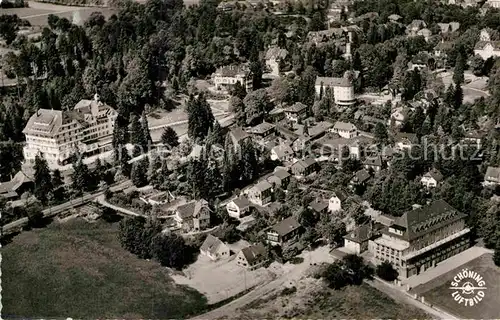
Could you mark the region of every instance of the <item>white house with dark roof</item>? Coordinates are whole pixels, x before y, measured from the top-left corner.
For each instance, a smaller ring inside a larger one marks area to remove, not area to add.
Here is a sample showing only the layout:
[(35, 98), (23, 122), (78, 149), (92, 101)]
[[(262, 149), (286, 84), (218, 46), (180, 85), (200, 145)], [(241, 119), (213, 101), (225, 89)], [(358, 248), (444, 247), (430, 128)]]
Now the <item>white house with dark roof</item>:
[(437, 186), (443, 179), (443, 176), (440, 171), (434, 168), (430, 170), (430, 171), (423, 175), (420, 181), (426, 188), (433, 188)]
[(395, 149), (400, 151), (407, 150), (411, 149), (414, 145), (418, 144), (418, 138), (416, 134), (412, 133), (397, 132), (394, 137), (395, 143)]
[(268, 181), (264, 180), (262, 180), (248, 190), (247, 194), (250, 201), (258, 205), (263, 206), (271, 202), (272, 200), (272, 196), (273, 192), (272, 190), (272, 186)]
[(307, 118), (308, 114), (308, 108), (306, 105), (299, 102), (297, 102), (291, 106), (284, 109), (285, 115), (286, 118), (291, 121), (298, 122)]
[(26, 143), (23, 148), (24, 158), (29, 162), (33, 162), (37, 154), (41, 153), (46, 160), (51, 163), (64, 163), (77, 151), (86, 155), (92, 155), (107, 151), (112, 149), (112, 137), (114, 125), (117, 113), (114, 109), (100, 101), (100, 97), (96, 94), (93, 100), (82, 100), (76, 104), (74, 110), (68, 111), (41, 109), (31, 116), (23, 131), (26, 138)]
[(367, 250), (368, 250), (368, 243), (372, 236), (372, 232), (371, 228), (369, 224), (363, 224), (352, 231), (345, 236), (344, 237), (344, 246), (347, 250), (353, 254), (357, 254), (358, 255)]
[(237, 265), (248, 269), (253, 270), (257, 269), (265, 264), (268, 260), (266, 252), (266, 248), (261, 244), (253, 245), (242, 249), (237, 255), (236, 260)]
[(282, 143), (277, 146), (273, 147), (270, 152), (270, 159), (274, 161), (278, 160), (284, 162), (289, 162), (293, 160), (294, 156), (294, 152), (292, 148), (286, 143)]
[(284, 59), (288, 56), (288, 50), (277, 47), (270, 47), (267, 51), (265, 57), (265, 62), (267, 67), (271, 72), (272, 75), (279, 76), (281, 70), (280, 69), (280, 65)]
[(264, 138), (268, 136), (269, 136), (275, 132), (275, 125), (267, 122), (263, 122), (253, 127), (248, 129), (247, 132), (259, 138)]
[(237, 66), (235, 65), (219, 67), (212, 76), (212, 77), (216, 90), (228, 90), (232, 88), (235, 84), (239, 82), (247, 91), (251, 91), (252, 87), (252, 81), (251, 74), (247, 66), (241, 65)]
[(361, 169), (355, 173), (349, 184), (351, 188), (355, 186), (361, 186), (366, 184), (366, 183), (371, 177), (370, 173), (365, 169)]
[(485, 186), (500, 185), (500, 167), (497, 167), (489, 166), (486, 171), (484, 178), (484, 183), (483, 183)]
[(298, 241), (300, 235), (302, 231), (302, 227), (298, 221), (292, 216), (283, 220), (279, 222), (270, 229), (267, 233), (267, 242), (274, 246), (276, 245), (283, 246), (292, 244)]
[(315, 159), (310, 157), (306, 157), (305, 159), (301, 160), (299, 160), (292, 165), (291, 167), (291, 171), (295, 176), (300, 178), (305, 177), (317, 171), (318, 169), (318, 165)]
[(350, 106), (356, 103), (356, 99), (354, 90), (354, 86), (351, 80), (346, 77), (317, 77), (315, 83), (315, 87), (316, 95), (320, 96), (321, 92), (325, 93), (326, 89), (329, 88), (334, 91), (333, 92), (336, 105), (345, 106)]
[(347, 193), (341, 190), (338, 190), (331, 196), (328, 202), (328, 211), (332, 213), (335, 212), (342, 210), (342, 203), (346, 201), (348, 197)]
[(291, 174), (286, 171), (282, 169), (276, 169), (274, 173), (266, 179), (273, 187), (273, 191), (278, 187), (285, 189), (290, 181)]
[(382, 159), (380, 155), (374, 155), (376, 156), (371, 156), (367, 157), (363, 163), (364, 166), (366, 170), (372, 169), (374, 172), (379, 172), (382, 168), (383, 167), (383, 163)]
[(210, 209), (207, 201), (203, 199), (199, 200), (194, 200), (183, 205), (176, 207), (174, 219), (177, 223), (177, 227), (186, 231), (198, 231), (203, 230), (209, 227), (210, 223)]
[(222, 242), (219, 238), (213, 236), (213, 235), (209, 234), (205, 240), (200, 248), (200, 253), (208, 257), (213, 261), (229, 258), (230, 254), (230, 250), (228, 246)]
[(226, 209), (228, 213), (228, 215), (234, 218), (238, 219), (244, 216), (250, 211), (251, 205), (250, 201), (248, 200), (246, 196), (242, 195), (241, 196), (231, 201), (226, 205)]
[(348, 139), (354, 138), (354, 137), (358, 136), (358, 132), (357, 127), (353, 124), (349, 122), (345, 122), (337, 121), (334, 125), (330, 130), (332, 132), (336, 133), (343, 138)]

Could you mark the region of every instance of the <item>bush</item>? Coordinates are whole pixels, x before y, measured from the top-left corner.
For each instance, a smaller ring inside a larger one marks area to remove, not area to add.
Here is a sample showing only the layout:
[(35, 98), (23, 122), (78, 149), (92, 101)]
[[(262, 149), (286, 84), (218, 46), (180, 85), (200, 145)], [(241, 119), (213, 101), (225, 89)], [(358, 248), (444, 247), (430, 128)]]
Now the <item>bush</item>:
[(296, 292), (297, 290), (298, 289), (294, 286), (289, 288), (288, 287), (284, 288), (281, 293), (282, 297), (284, 295), (290, 295)]
[(397, 279), (399, 274), (398, 273), (394, 268), (388, 261), (384, 261), (384, 262), (377, 266), (376, 271), (377, 276), (383, 279), (384, 280), (392, 282), (393, 281)]
[(334, 262), (326, 267), (322, 273), (322, 276), (326, 281), (330, 287), (337, 290), (349, 285), (361, 285), (364, 278), (365, 279), (371, 279), (373, 274), (373, 269), (364, 263), (363, 258), (350, 254), (345, 256), (342, 260)]

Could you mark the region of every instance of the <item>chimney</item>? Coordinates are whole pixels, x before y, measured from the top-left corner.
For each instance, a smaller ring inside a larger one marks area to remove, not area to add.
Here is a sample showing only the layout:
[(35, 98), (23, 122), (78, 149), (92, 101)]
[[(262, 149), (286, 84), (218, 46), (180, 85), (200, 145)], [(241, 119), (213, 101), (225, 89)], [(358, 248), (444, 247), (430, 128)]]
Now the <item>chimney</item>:
[(90, 110), (93, 117), (97, 117), (99, 110), (100, 98), (98, 94), (96, 93), (94, 96), (94, 100), (91, 102), (90, 107), (91, 110)]

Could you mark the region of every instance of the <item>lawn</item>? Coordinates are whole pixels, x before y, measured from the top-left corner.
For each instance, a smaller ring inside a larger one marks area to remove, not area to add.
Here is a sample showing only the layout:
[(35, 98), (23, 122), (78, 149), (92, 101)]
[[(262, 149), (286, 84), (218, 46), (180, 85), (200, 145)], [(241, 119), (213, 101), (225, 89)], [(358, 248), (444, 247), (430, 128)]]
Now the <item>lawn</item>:
[(13, 242), (2, 248), (2, 318), (24, 317), (31, 318), (51, 317), (94, 318), (182, 318), (190, 314), (199, 312), (206, 307), (206, 298), (199, 293), (189, 288), (175, 284), (165, 269), (157, 263), (139, 259), (121, 248), (117, 239), (117, 225), (104, 222), (90, 223), (77, 219), (61, 224), (54, 223), (45, 229), (24, 232), (15, 238)]
[[(492, 254), (485, 254), (435, 279), (430, 282), (415, 288), (411, 292), (424, 296), (427, 301), (460, 318), (473, 319), (497, 319), (500, 314), (500, 268), (496, 267), (492, 260)], [(460, 304), (454, 301), (451, 295), (453, 291), (449, 289), (452, 280), (458, 272), (465, 268), (478, 273), (484, 278), (486, 289), (484, 292), (485, 296), (479, 304), (472, 306), (465, 306), (464, 303)]]
[(328, 290), (323, 297), (318, 297), (316, 303), (300, 318), (315, 319), (332, 319), (336, 318), (361, 319), (428, 319), (429, 315), (419, 309), (409, 305), (397, 302), (385, 294), (366, 284), (359, 286), (349, 286), (341, 290)]
[(233, 319), (262, 319), (281, 318), (304, 319), (420, 319), (430, 319), (429, 315), (417, 308), (394, 300), (385, 294), (366, 284), (358, 286), (348, 286), (340, 290), (335, 290), (325, 287), (321, 280), (308, 278), (295, 285), (297, 291), (292, 294), (279, 293), (271, 297), (267, 296), (248, 305), (236, 315), (228, 318)]

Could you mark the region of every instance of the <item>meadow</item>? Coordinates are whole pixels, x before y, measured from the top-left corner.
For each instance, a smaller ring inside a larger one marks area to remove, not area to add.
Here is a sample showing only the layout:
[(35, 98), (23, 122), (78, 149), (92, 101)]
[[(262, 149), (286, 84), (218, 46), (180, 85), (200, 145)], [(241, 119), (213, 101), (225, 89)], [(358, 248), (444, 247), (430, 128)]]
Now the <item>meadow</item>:
[(183, 318), (191, 314), (198, 313), (206, 308), (206, 298), (191, 288), (175, 284), (169, 275), (167, 269), (152, 261), (142, 260), (122, 249), (117, 239), (118, 225), (104, 222), (89, 223), (79, 219), (75, 219), (64, 223), (54, 223), (45, 228), (24, 232), (14, 238), (11, 243), (2, 248), (2, 318), (57, 318), (61, 317), (86, 318)]

